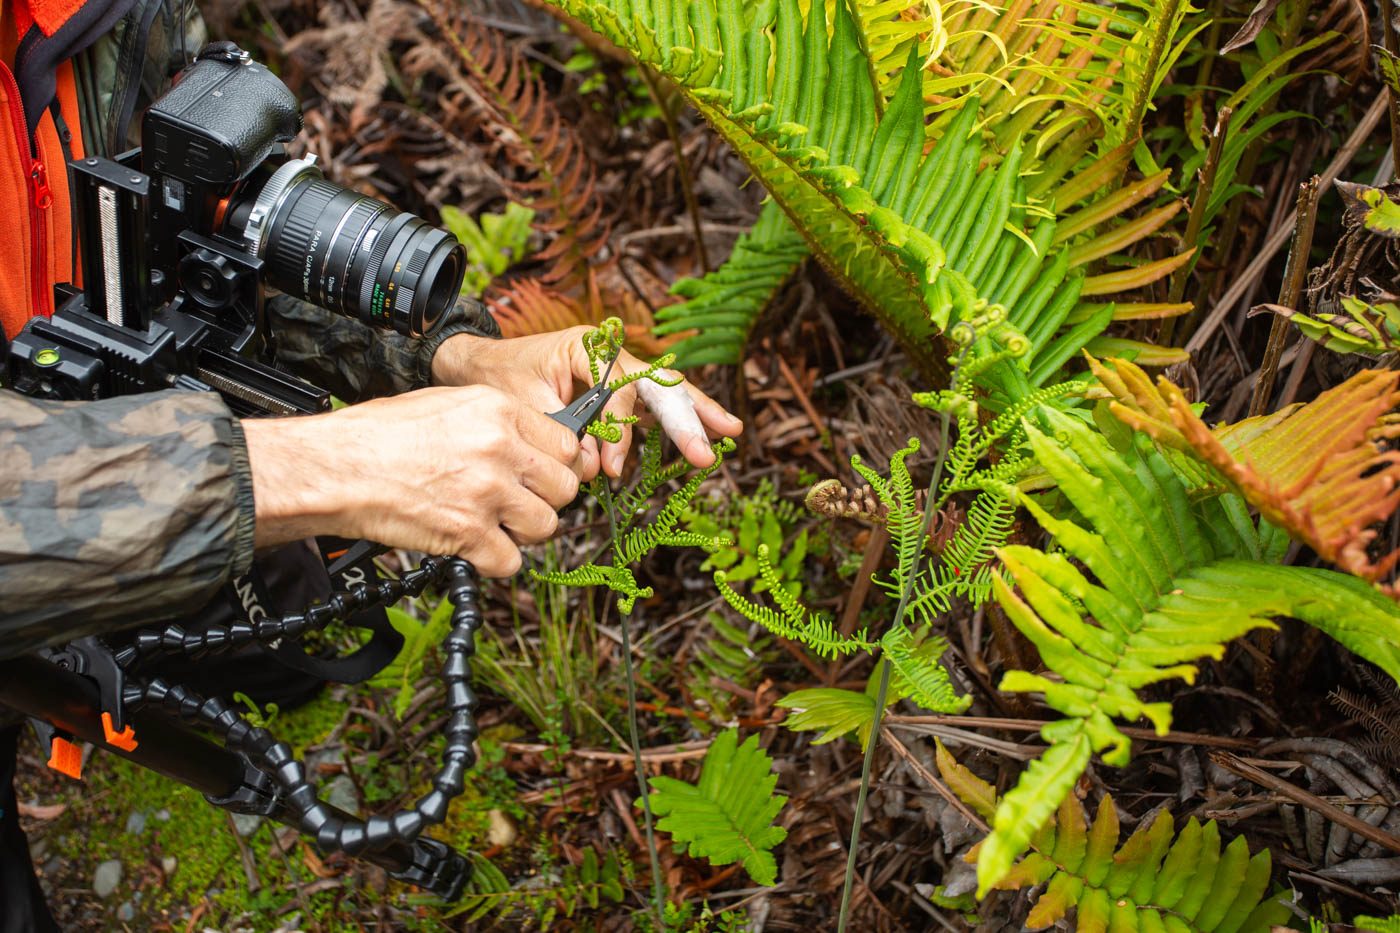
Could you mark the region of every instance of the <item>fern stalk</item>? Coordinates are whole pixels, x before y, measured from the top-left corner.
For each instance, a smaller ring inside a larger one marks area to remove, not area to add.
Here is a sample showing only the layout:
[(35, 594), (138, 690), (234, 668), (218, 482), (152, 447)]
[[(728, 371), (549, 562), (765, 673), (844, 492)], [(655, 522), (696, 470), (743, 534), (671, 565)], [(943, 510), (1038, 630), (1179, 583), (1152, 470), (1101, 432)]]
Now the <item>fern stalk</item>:
[[(635, 773), (639, 788), (644, 816), (644, 829), (652, 873), (653, 905), (659, 930), (665, 928), (662, 907), (664, 897), (661, 868), (654, 830), (654, 819), (650, 803), (639, 737), (635, 678), (633, 669), (629, 622), (627, 614), (619, 611), (618, 615), (625, 674), (629, 736)], [(597, 483), (598, 493), (608, 517), (613, 547), (614, 560), (618, 560), (623, 548), (621, 533), (617, 523), (613, 497), (606, 478)], [(617, 601), (617, 592), (612, 592), (614, 606)]]
[[(860, 785), (854, 813), (838, 921), (838, 933), (845, 933), (849, 919), (856, 860), (864, 810), (869, 790), (875, 750), (879, 741), (882, 719), (891, 679), (891, 663), (882, 657), (880, 680), (875, 700), (874, 717), (863, 760)], [(947, 457), (951, 422), (951, 408), (944, 407), (940, 417), (939, 449), (932, 477), (926, 493), (924, 510), (919, 531), (913, 540), (921, 542), (927, 540), (939, 507), (938, 494)], [(903, 624), (925, 549), (920, 548), (912, 569), (905, 577), (891, 629)], [(954, 384), (967, 352), (964, 346), (954, 367), (952, 380)]]

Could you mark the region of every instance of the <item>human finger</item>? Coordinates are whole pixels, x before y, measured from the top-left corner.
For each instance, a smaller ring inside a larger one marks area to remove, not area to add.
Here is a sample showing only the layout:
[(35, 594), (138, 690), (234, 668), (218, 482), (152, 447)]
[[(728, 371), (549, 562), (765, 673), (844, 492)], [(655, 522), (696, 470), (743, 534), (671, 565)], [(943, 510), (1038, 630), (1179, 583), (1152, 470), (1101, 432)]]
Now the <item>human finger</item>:
[(550, 538), (558, 531), (559, 519), (558, 511), (542, 498), (522, 486), (510, 500), (504, 504), (501, 513), (501, 526), (515, 543), (520, 545), (537, 544)]
[[(520, 485), (538, 498), (557, 510), (569, 504), (578, 494), (582, 465), (574, 462), (566, 465), (544, 457), (527, 457), (520, 470)], [(583, 460), (583, 453), (580, 447), (579, 460)]]
[(510, 577), (519, 571), (523, 560), (519, 547), (500, 527), (496, 527), (483, 535), (460, 556), (468, 560), (482, 576), (494, 578)]

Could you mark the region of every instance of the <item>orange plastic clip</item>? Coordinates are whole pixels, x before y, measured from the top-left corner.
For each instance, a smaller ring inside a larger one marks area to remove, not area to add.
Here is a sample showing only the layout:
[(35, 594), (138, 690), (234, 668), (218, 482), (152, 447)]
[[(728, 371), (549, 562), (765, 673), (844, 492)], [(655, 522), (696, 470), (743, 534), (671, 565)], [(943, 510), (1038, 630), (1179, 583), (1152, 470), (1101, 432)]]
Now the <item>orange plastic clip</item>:
[(66, 739), (55, 735), (51, 741), (51, 754), (47, 763), (50, 768), (75, 780), (80, 780), (82, 771), (82, 753), (80, 747)]
[(120, 732), (115, 731), (110, 713), (103, 711), (102, 719), (105, 741), (110, 745), (120, 750), (128, 752), (134, 751), (138, 745), (135, 736), (134, 730), (129, 724)]

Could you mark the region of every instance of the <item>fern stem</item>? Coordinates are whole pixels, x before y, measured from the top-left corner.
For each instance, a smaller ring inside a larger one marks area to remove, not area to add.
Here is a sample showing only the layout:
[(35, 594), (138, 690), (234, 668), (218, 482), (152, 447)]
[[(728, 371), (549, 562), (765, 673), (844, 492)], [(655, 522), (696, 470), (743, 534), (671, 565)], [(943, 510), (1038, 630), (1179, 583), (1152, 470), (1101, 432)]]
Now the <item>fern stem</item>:
[[(838, 921), (838, 933), (845, 933), (848, 923), (856, 861), (864, 811), (870, 785), (874, 754), (881, 732), (881, 722), (888, 693), (891, 666), (887, 659), (881, 658), (881, 676), (875, 700), (874, 717), (863, 761), (860, 785), (853, 818)], [(927, 540), (938, 506), (938, 492), (947, 459), (951, 417), (951, 410), (945, 407), (941, 413), (938, 455), (925, 499), (925, 507), (916, 541), (923, 542)], [(926, 548), (920, 547), (911, 571), (907, 574), (901, 587), (900, 598), (891, 627), (902, 626)], [(954, 367), (950, 384), (957, 385), (957, 376), (967, 352), (965, 347), (960, 353)]]
[[(661, 867), (654, 832), (654, 823), (639, 736), (635, 678), (633, 669), (630, 630), (627, 615), (619, 611), (618, 616), (625, 675), (630, 748), (644, 815), (644, 829), (652, 873), (652, 904), (659, 930), (665, 928), (662, 905), (664, 897)], [(613, 541), (613, 560), (618, 560), (622, 547), (621, 534), (618, 527), (612, 494), (606, 478), (599, 476), (598, 492), (609, 520), (610, 533)], [(610, 597), (615, 607), (617, 602), (617, 593), (612, 592)]]

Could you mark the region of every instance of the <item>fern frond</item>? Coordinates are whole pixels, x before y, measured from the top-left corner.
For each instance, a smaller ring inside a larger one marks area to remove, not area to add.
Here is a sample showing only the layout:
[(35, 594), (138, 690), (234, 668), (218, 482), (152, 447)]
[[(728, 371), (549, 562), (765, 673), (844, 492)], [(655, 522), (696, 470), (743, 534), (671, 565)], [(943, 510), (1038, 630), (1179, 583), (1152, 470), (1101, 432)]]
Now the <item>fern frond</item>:
[(1211, 430), (1196, 413), (1179, 388), (1162, 378), (1155, 387), (1135, 364), (1113, 359), (1111, 369), (1093, 360), (1095, 372), (1118, 400), (1110, 404), (1115, 416), (1168, 446), (1192, 454), (1215, 471), (1272, 522), (1309, 545), (1325, 559), (1400, 599), (1400, 586), (1382, 580), (1400, 560), (1400, 549), (1373, 560), (1368, 552), (1378, 533), (1375, 526), (1388, 520), (1400, 506), (1400, 453), (1386, 447), (1400, 432), (1400, 422), (1392, 412), (1400, 402), (1400, 373), (1368, 369), (1321, 394), (1312, 402)]
[[(1115, 931), (1189, 930), (1214, 933), (1265, 933), (1292, 915), (1280, 898), (1268, 896), (1272, 860), (1267, 849), (1251, 856), (1243, 835), (1223, 847), (1216, 821), (1201, 824), (1193, 817), (1175, 837), (1170, 813), (1162, 809), (1151, 823), (1145, 822), (1119, 847), (1119, 817), (1112, 797), (1102, 798), (1091, 826), (1078, 799), (1068, 795), (1060, 805), (1055, 818), (1035, 833), (1030, 853), (1016, 865), (994, 887), (1012, 891), (1043, 886), (1025, 923), (1027, 929), (1040, 931), (1061, 922), (1072, 909), (1075, 913), (1074, 928), (1084, 933)], [(941, 775), (958, 796), (985, 816), (999, 807), (994, 787), (957, 762), (940, 741), (936, 744), (936, 761)], [(980, 861), (980, 845), (967, 854), (968, 861)]]
[(896, 696), (907, 697), (922, 707), (937, 713), (962, 713), (971, 705), (971, 696), (958, 696), (940, 659), (949, 646), (945, 638), (931, 636), (916, 644), (912, 633), (903, 625), (890, 630), (881, 640), (882, 653), (891, 665), (893, 677), (891, 686)]
[(654, 333), (659, 337), (693, 331), (669, 348), (676, 354), (678, 367), (688, 368), (711, 363), (737, 364), (757, 319), (809, 255), (803, 237), (793, 228), (775, 202), (765, 204), (754, 227), (738, 239), (726, 263), (703, 277), (678, 280), (671, 292), (687, 300), (659, 309)]
[(737, 730), (727, 730), (718, 736), (707, 751), (697, 786), (664, 775), (649, 778), (651, 811), (661, 817), (656, 828), (670, 833), (677, 842), (688, 844), (688, 853), (722, 866), (738, 861), (759, 885), (772, 885), (776, 881), (777, 865), (771, 850), (787, 836), (786, 829), (771, 824), (788, 799), (773, 792), (777, 782), (770, 757), (759, 747), (756, 734), (739, 745)]
[(1103, 752), (1107, 764), (1125, 765), (1132, 745), (1113, 720), (1146, 718), (1162, 733), (1170, 727), (1170, 704), (1142, 700), (1137, 691), (1167, 679), (1194, 680), (1198, 658), (1223, 656), (1225, 642), (1286, 615), (1314, 625), (1394, 677), (1400, 674), (1400, 608), (1359, 580), (1329, 571), (1262, 563), (1253, 530), (1246, 536), (1216, 518), (1217, 501), (1193, 502), (1184, 481), (1144, 437), (1120, 451), (1078, 419), (1047, 409), (1041, 413), (1046, 432), (1028, 424), (1026, 429), (1033, 454), (1081, 517), (1075, 520), (1056, 518), (1030, 497), (1023, 504), (1064, 551), (1052, 554), (1019, 545), (1002, 548), (999, 555), (1021, 592), (1017, 594), (997, 575), (991, 583), (1010, 620), (1035, 646), (1052, 677), (1010, 670), (1000, 685), (1006, 691), (1043, 693), (1046, 704), (1065, 717), (1044, 727), (1041, 734), (1050, 746), (1002, 801), (978, 864), (980, 890), (996, 885), (1073, 786), (1093, 752)]
[(610, 292), (605, 301), (596, 283), (596, 276), (590, 274), (585, 296), (581, 298), (569, 296), (534, 279), (521, 279), (505, 285), (490, 296), (488, 303), (494, 318), (507, 338), (554, 332), (581, 325), (596, 326), (610, 316), (617, 316), (624, 322), (625, 345), (637, 355), (648, 358), (656, 357), (671, 348), (667, 343), (653, 336), (654, 321), (648, 307), (629, 292)]
[(1386, 918), (1382, 918), (1367, 916), (1358, 916), (1352, 923), (1357, 929), (1374, 933), (1400, 933), (1400, 916), (1393, 916)]
[(434, 0), (418, 0), (436, 24), (455, 56), (445, 61), (428, 42), (406, 55), (406, 71), (434, 72), (444, 67), (460, 78), (460, 87), (447, 90), (459, 98), (447, 111), (464, 115), (485, 107), (482, 123), (509, 161), (527, 177), (523, 180), (506, 180), (515, 198), (535, 211), (534, 227), (548, 238), (550, 243), (533, 258), (550, 264), (541, 277), (544, 283), (561, 287), (581, 283), (589, 267), (600, 261), (610, 234), (604, 204), (596, 189), (597, 171), (571, 124), (557, 111), (542, 81), (531, 69), (519, 47), (507, 41), (503, 35)]
[[(714, 572), (714, 581), (721, 595), (730, 606), (742, 616), (762, 626), (775, 635), (805, 645), (821, 657), (832, 659), (876, 647), (865, 636), (864, 628), (848, 638), (837, 632), (830, 617), (813, 611), (797, 602), (782, 585), (769, 586), (779, 606), (778, 610), (755, 603), (738, 593), (728, 582), (726, 573), (721, 569)], [(774, 579), (766, 545), (760, 546), (756, 555), (760, 571), (766, 580)]]
[[(1033, 201), (1025, 178), (1032, 139), (1019, 135), (988, 146), (977, 129), (980, 103), (968, 96), (947, 120), (935, 120), (937, 144), (926, 153), (925, 97), (929, 92), (919, 48), (908, 40), (908, 55), (882, 116), (872, 74), (881, 72), (864, 51), (876, 33), (875, 18), (852, 19), (850, 2), (829, 5), (786, 0), (754, 5), (708, 0), (683, 5), (654, 0), (551, 0), (550, 4), (589, 25), (671, 79), (694, 106), (742, 156), (825, 268), (894, 333), (919, 367), (932, 379), (946, 372), (944, 356), (933, 338), (995, 301), (1012, 310), (1031, 343), (1030, 387), (1042, 382), (1111, 320), (1111, 312), (1091, 317), (1058, 334), (1087, 280), (1067, 270), (1068, 241), (1052, 249), (1055, 221), (1039, 198)], [(1086, 138), (1055, 144), (1044, 135), (1034, 139), (1035, 153), (1049, 152), (1056, 160), (1046, 194), (1065, 212), (1075, 206), (1054, 191), (1064, 179), (1100, 170)], [(1022, 38), (1058, 42), (1041, 23), (1022, 34), (1024, 10), (1002, 23), (1012, 50), (1023, 50)], [(1122, 226), (1104, 243), (1121, 250), (1153, 232), (1151, 221)], [(1124, 20), (1126, 34), (1170, 34), (1174, 19), (1158, 17), (1144, 31), (1141, 22)], [(864, 4), (873, 16), (903, 16), (897, 4)], [(971, 44), (961, 61), (974, 73), (984, 64)], [(1092, 63), (1070, 54), (1072, 67), (1087, 75)], [(748, 326), (747, 312), (715, 324)], [(1105, 48), (1099, 66), (1122, 50)], [(1042, 131), (1053, 134), (1053, 106)], [(1095, 6), (1094, 22), (1111, 14)], [(1085, 100), (1102, 100), (1103, 92), (1094, 89)], [(1149, 269), (1131, 281), (1152, 280)], [(1082, 184), (1080, 198), (1095, 190)]]

